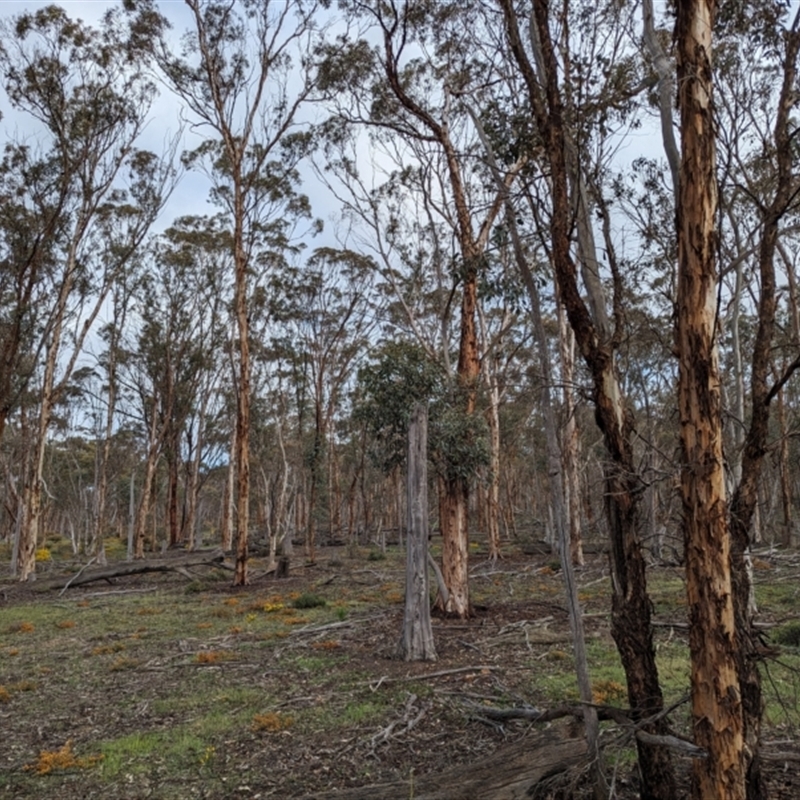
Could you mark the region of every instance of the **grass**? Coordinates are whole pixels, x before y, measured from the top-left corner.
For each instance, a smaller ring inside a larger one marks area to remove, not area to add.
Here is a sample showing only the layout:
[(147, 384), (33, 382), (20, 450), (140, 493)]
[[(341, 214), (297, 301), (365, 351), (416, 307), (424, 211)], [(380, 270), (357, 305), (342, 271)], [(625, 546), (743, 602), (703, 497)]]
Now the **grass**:
[[(426, 742), (439, 742), (447, 730), (470, 739), (495, 735), (467, 718), (461, 697), (480, 698), (497, 705), (558, 705), (578, 697), (570, 642), (559, 639), (539, 642), (516, 628), (496, 650), (492, 635), (506, 623), (547, 621), (553, 633), (567, 630), (561, 579), (544, 559), (474, 577), (473, 599), (490, 610), (466, 626), (437, 619), (437, 647), (443, 660), (437, 665), (405, 665), (388, 659), (400, 630), (403, 553), (391, 547), (378, 568), (345, 559), (337, 569), (353, 570), (352, 579), (331, 581), (312, 571), (306, 580), (276, 581), (232, 593), (227, 572), (220, 583), (207, 578), (143, 593), (92, 597), (69, 593), (58, 599), (55, 593), (4, 606), (0, 634), (0, 706), (7, 729), (0, 758), (0, 797), (134, 797), (152, 796), (158, 800), (234, 796), (231, 782), (288, 798), (319, 790), (332, 781), (344, 786), (391, 779), (395, 765), (435, 764), (436, 748), (404, 739), (407, 720), (429, 708), (420, 718)], [(791, 739), (797, 730), (800, 659), (800, 623), (786, 619), (797, 600), (796, 582), (767, 569), (757, 571), (759, 604), (784, 620), (770, 635), (784, 649), (765, 674), (766, 722)], [(582, 573), (581, 602), (589, 614), (587, 647), (595, 702), (625, 707), (624, 673), (609, 633), (607, 572)], [(685, 696), (689, 682), (689, 659), (684, 630), (658, 627), (655, 639), (660, 679), (668, 705)], [(648, 578), (657, 618), (679, 622), (686, 617), (682, 571), (666, 568)], [(496, 664), (496, 668), (426, 680), (423, 675), (455, 665)], [(391, 729), (400, 739), (375, 753), (374, 736)], [(685, 706), (671, 716), (678, 731), (688, 722)], [(291, 765), (298, 759), (315, 766), (299, 775)], [(36, 767), (43, 753), (55, 766), (44, 773)], [(633, 756), (621, 750), (620, 763), (627, 769)], [(59, 558), (60, 548), (49, 541), (51, 559)]]

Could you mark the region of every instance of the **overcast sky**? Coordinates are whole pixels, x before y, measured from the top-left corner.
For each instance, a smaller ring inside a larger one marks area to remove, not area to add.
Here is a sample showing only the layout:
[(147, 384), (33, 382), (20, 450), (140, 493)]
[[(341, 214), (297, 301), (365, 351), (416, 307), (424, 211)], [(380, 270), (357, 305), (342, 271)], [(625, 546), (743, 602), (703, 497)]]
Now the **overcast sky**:
[[(154, 230), (161, 230), (181, 215), (216, 213), (219, 209), (207, 203), (209, 184), (205, 176), (197, 173), (186, 173), (173, 193)], [(164, 151), (166, 144), (179, 131), (180, 103), (165, 87), (161, 86), (159, 95), (152, 108), (148, 125), (138, 144), (143, 148), (158, 153)], [(5, 18), (54, 4), (63, 7), (72, 18), (78, 18), (89, 24), (96, 24), (108, 9), (120, 4), (106, 0), (0, 0), (0, 17)], [(333, 243), (329, 238), (333, 224), (334, 208), (326, 193), (322, 191), (310, 169), (303, 170), (303, 185), (300, 189), (312, 197), (312, 212), (325, 221), (327, 245)], [(192, 24), (192, 17), (183, 0), (158, 0), (158, 8), (171, 22), (177, 46), (179, 38)], [(9, 113), (8, 104), (0, 89), (2, 117), (0, 121), (0, 137), (15, 138), (21, 134), (30, 135), (27, 122)], [(178, 150), (192, 149), (200, 143), (201, 137), (190, 130), (184, 130), (182, 146)], [(315, 246), (320, 242), (314, 241), (310, 246)]]

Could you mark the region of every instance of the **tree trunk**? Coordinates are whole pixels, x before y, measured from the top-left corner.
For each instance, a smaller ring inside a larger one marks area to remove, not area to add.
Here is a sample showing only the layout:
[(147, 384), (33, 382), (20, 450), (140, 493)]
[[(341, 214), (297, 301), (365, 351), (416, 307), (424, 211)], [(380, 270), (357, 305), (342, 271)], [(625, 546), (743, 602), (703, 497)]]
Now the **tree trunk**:
[(413, 413), (408, 433), (407, 466), (407, 512), (408, 520), (405, 606), (402, 636), (398, 648), (398, 655), (406, 661), (437, 660), (431, 624), (428, 578), (428, 490), (427, 467), (427, 408), (418, 404)]
[(564, 465), (564, 489), (569, 521), (569, 533), (570, 553), (572, 564), (578, 566), (584, 566), (581, 517), (581, 494), (579, 468), (580, 440), (576, 417), (576, 409), (572, 387), (574, 379), (574, 335), (567, 325), (562, 304), (558, 305), (559, 338), (565, 421), (563, 428), (561, 453)]
[[(234, 188), (235, 198), (234, 221), (234, 247), (235, 285), (234, 302), (239, 344), (239, 363), (236, 430), (236, 470), (237, 480), (236, 547), (234, 585), (241, 586), (248, 584), (248, 549), (250, 482), (250, 461), (249, 456), (251, 373), (249, 343), (249, 325), (247, 287), (248, 258), (244, 246), (244, 236), (243, 227), (245, 212), (243, 191), (240, 183), (236, 182)], [(241, 179), (237, 169), (236, 178)], [(239, 170), (242, 164), (236, 163)]]
[(235, 506), (236, 453), (237, 429), (235, 423), (231, 435), (228, 466), (222, 502), (221, 517), (221, 548), (227, 553), (232, 550)]
[(167, 505), (168, 547), (176, 547), (180, 537), (180, 528), (178, 518), (178, 503), (179, 471), (178, 459), (179, 445), (177, 439), (177, 433), (173, 431), (172, 436), (173, 440), (169, 447), (168, 470)]
[(440, 595), (437, 605), (446, 614), (465, 619), (470, 615), (468, 572), (468, 545), (466, 511), (468, 503), (468, 490), (463, 479), (449, 480), (439, 475), (438, 481), (439, 493), (439, 518), (442, 537), (442, 572), (443, 580), (449, 594), (446, 600)]
[[(520, 36), (514, 4), (509, 0), (499, 0), (504, 15), (510, 47), (525, 81), (537, 125), (545, 141), (551, 178), (552, 205), (550, 227), (552, 257), (558, 288), (579, 348), (592, 377), (595, 419), (603, 435), (607, 456), (604, 467), (606, 513), (611, 544), (612, 590), (612, 631), (626, 674), (629, 702), (638, 718), (655, 720), (643, 726), (645, 731), (658, 735), (667, 733), (666, 722), (658, 716), (663, 709), (663, 698), (657, 672), (650, 619), (651, 605), (647, 594), (645, 566), (639, 534), (639, 499), (641, 486), (633, 456), (631, 415), (626, 408), (615, 370), (612, 347), (614, 338), (600, 335), (578, 288), (576, 266), (570, 254), (570, 221), (572, 217), (569, 201), (563, 102), (558, 80), (559, 70), (550, 32), (549, 6), (544, 0), (533, 0), (533, 20), (541, 50), (544, 73), (544, 92), (530, 62)], [(670, 754), (664, 746), (637, 741), (642, 786), (641, 795), (644, 800), (673, 800), (677, 793)]]
[(726, 504), (719, 368), (715, 337), (718, 318), (716, 252), (717, 179), (715, 173), (715, 139), (712, 106), (712, 78), (711, 51), (715, 0), (678, 0), (675, 32), (682, 142), (679, 202), (677, 212), (679, 270), (678, 281), (677, 336), (682, 463), (681, 486), (690, 629), (692, 715), (695, 743), (707, 751), (707, 758), (694, 760), (692, 793), (696, 800), (742, 800), (745, 796), (744, 742), (730, 558), (731, 543)]
[(150, 508), (150, 504), (158, 456), (159, 438), (157, 431), (157, 399), (155, 399), (151, 411), (151, 421), (144, 477), (142, 481), (140, 501), (137, 510), (134, 535), (134, 558), (139, 559), (144, 558), (144, 547), (146, 532), (147, 519)]
[(780, 391), (777, 397), (777, 412), (780, 435), (780, 442), (779, 465), (781, 492), (781, 502), (783, 514), (783, 518), (780, 541), (782, 546), (788, 548), (792, 548), (793, 511), (791, 482), (789, 458), (789, 435), (786, 420), (784, 397), (784, 392)]

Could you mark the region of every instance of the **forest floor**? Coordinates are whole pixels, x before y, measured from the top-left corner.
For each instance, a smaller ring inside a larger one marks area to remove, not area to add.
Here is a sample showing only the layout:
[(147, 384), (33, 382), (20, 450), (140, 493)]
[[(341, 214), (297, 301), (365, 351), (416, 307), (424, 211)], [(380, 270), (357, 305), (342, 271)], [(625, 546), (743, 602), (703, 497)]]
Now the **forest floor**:
[[(578, 725), (491, 719), (495, 710), (575, 704), (577, 697), (561, 577), (551, 555), (526, 555), (509, 545), (507, 557), (493, 564), (478, 549), (472, 557), (471, 586), (475, 617), (466, 622), (434, 617), (436, 663), (406, 663), (393, 658), (402, 626), (404, 558), (399, 548), (361, 550), (357, 557), (343, 548), (321, 549), (313, 566), (296, 557), (288, 579), (265, 575), (263, 562), (252, 560), (250, 587), (235, 589), (225, 567), (192, 567), (190, 572), (132, 576), (61, 590), (16, 585), (0, 574), (0, 798), (171, 800), (245, 798), (314, 798), (355, 796), (357, 787), (392, 783), (395, 788), (373, 797), (422, 798), (425, 778), (455, 767), (503, 760), (506, 748), (578, 735)], [(771, 798), (786, 800), (800, 798), (800, 622), (800, 563), (795, 554), (760, 553), (755, 561), (760, 618), (772, 640), (783, 644), (767, 665), (766, 756)], [(687, 735), (688, 657), (682, 568), (661, 566), (650, 572), (660, 675), (675, 734)], [(609, 578), (605, 556), (597, 555), (578, 573), (595, 699), (599, 705), (626, 706), (623, 676), (609, 633)], [(638, 798), (631, 732), (607, 721), (600, 736), (608, 775), (618, 798)], [(574, 769), (561, 774), (574, 787), (561, 795), (546, 787), (536, 797), (582, 797), (586, 781)], [(75, 574), (79, 566), (53, 560), (39, 565), (43, 577)], [(676, 755), (676, 765), (685, 791), (690, 761)], [(445, 800), (473, 800), (455, 787)]]

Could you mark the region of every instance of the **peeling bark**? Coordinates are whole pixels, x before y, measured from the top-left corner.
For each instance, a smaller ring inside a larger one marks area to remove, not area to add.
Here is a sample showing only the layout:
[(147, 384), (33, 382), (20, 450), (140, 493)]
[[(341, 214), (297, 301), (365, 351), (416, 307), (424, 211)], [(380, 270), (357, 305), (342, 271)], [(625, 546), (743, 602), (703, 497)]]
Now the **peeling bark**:
[(709, 754), (705, 759), (694, 759), (692, 791), (695, 800), (741, 800), (745, 797), (744, 732), (737, 660), (737, 643), (731, 575), (730, 544), (722, 444), (721, 391), (716, 343), (717, 319), (716, 215), (717, 211), (716, 149), (713, 118), (711, 49), (715, 6), (714, 0), (683, 0), (677, 3), (676, 33), (682, 142), (679, 200), (677, 215), (679, 262), (676, 342), (679, 361), (679, 403), (682, 461), (681, 486), (690, 629), (692, 715), (695, 743)]

